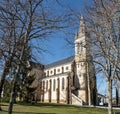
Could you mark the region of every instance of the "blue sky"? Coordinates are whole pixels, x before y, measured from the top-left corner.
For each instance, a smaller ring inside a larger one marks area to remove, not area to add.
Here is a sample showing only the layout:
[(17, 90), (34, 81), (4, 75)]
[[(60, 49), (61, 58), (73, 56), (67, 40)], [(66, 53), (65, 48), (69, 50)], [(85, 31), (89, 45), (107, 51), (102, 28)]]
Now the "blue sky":
[[(65, 35), (61, 33), (57, 32), (53, 34), (52, 37), (50, 35), (50, 39), (47, 43), (46, 41), (45, 44), (46, 47), (45, 48), (51, 53), (46, 53), (42, 54), (40, 58), (42, 60), (40, 60), (43, 64), (47, 64), (51, 63), (55, 61), (57, 61), (64, 58), (71, 56), (74, 54), (74, 49), (69, 47), (66, 41), (65, 40), (66, 37), (70, 39), (74, 42), (74, 36), (69, 35)], [(56, 11), (56, 13), (62, 12), (67, 11), (63, 9), (66, 9), (68, 7), (77, 12), (80, 12), (83, 16), (84, 14), (83, 15), (84, 10), (84, 6), (87, 4), (90, 4), (90, 0), (59, 0), (61, 5), (63, 6), (59, 6), (54, 3), (54, 4), (50, 2), (50, 4), (54, 5), (54, 7)], [(79, 28), (79, 19), (78, 22), (75, 22), (77, 27), (77, 28), (72, 30), (72, 32), (75, 34), (76, 33), (78, 28)]]

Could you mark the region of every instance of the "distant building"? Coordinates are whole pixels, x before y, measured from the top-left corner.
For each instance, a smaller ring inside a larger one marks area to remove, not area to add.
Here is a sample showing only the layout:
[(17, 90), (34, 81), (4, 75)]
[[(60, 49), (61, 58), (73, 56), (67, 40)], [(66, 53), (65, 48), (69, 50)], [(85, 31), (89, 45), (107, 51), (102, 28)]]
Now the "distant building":
[(51, 64), (45, 65), (44, 64), (44, 68), (42, 70), (42, 77), (39, 82), (39, 87), (37, 95), (38, 96), (40, 101), (43, 102), (65, 103), (71, 104), (86, 105), (95, 105), (97, 100), (97, 94), (96, 96), (97, 91), (96, 86), (96, 80), (94, 66), (92, 58), (91, 44), (90, 40), (89, 35), (87, 32), (87, 29), (83, 17), (81, 17), (80, 23), (80, 27), (76, 35), (75, 36), (74, 45), (75, 43), (75, 56), (69, 57), (63, 60), (58, 61)]
[(108, 104), (108, 96), (104, 95), (98, 93), (97, 95), (98, 99), (97, 97), (98, 103), (98, 105), (103, 106), (107, 106)]

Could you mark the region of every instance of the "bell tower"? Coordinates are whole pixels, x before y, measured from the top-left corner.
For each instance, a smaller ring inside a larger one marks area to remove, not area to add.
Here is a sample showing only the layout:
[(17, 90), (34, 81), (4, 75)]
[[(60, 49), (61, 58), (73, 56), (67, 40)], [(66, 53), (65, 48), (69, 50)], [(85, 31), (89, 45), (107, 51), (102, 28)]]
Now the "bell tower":
[(96, 101), (96, 82), (94, 66), (92, 58), (91, 49), (91, 45), (89, 35), (87, 32), (87, 28), (85, 24), (84, 18), (82, 17), (81, 16), (80, 22), (80, 26), (78, 31), (76, 35), (75, 36), (75, 42), (74, 40), (75, 46), (75, 55), (76, 71), (76, 77), (77, 77), (76, 79), (78, 80), (76, 85), (78, 89), (77, 92), (77, 96), (81, 99), (83, 100), (84, 104), (93, 105), (95, 105)]

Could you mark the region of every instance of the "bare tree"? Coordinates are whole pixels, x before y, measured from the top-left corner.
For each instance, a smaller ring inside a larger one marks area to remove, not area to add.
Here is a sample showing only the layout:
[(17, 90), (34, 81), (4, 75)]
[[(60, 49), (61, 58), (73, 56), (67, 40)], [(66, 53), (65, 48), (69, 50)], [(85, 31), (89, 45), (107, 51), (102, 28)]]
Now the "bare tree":
[(96, 67), (98, 68), (101, 73), (102, 71), (105, 77), (106, 77), (108, 89), (108, 114), (112, 114), (112, 82), (116, 74), (116, 71), (120, 71), (119, 70), (118, 62), (120, 58), (120, 20), (119, 22), (120, 14), (120, 1), (118, 0), (97, 0), (93, 0), (93, 5), (87, 7), (87, 18), (86, 18), (88, 22), (89, 31), (91, 34), (91, 38), (93, 42), (94, 62), (96, 63)]
[(11, 18), (11, 21), (10, 21), (10, 13), (7, 14), (9, 14), (9, 18), (8, 19), (8, 15), (5, 15), (6, 13), (2, 7), (1, 8), (0, 16), (1, 24), (0, 22), (1, 26), (0, 31), (1, 31), (1, 35), (0, 40), (1, 38), (1, 44), (0, 48), (1, 52), (1, 57), (3, 61), (1, 61), (5, 64), (4, 65), (3, 71), (1, 76), (0, 91), (0, 100), (1, 98), (1, 94), (3, 87), (6, 75), (8, 75), (10, 67), (11, 67), (12, 59), (13, 61), (13, 56), (15, 56), (16, 51), (17, 43), (15, 43), (16, 41), (14, 40), (17, 40), (13, 38), (13, 24), (12, 19), (14, 18)]
[[(0, 50), (2, 50), (0, 52), (2, 55), (3, 56), (5, 54), (6, 59), (3, 71), (1, 78), (0, 93), (1, 95), (2, 90), (6, 75), (9, 73), (9, 69), (11, 68), (13, 64), (17, 67), (16, 68), (14, 76), (14, 81), (11, 98), (10, 102), (9, 111), (8, 113), (11, 114), (12, 112), (13, 102), (14, 104), (13, 100), (15, 97), (15, 87), (17, 82), (17, 78), (19, 74), (20, 70), (20, 65), (23, 64), (24, 53), (26, 48), (26, 45), (33, 39), (42, 39), (47, 38), (45, 37), (49, 35), (54, 31), (59, 29), (63, 29), (65, 25), (64, 26), (60, 23), (63, 19), (61, 15), (51, 15), (53, 14), (47, 6), (46, 8), (46, 3), (43, 3), (43, 0), (24, 0), (26, 1), (20, 0), (9, 0), (5, 1), (1, 1), (0, 10), (0, 19), (1, 29), (3, 37), (2, 41), (6, 41), (3, 43), (6, 48), (7, 45), (7, 49), (5, 51), (2, 47)], [(15, 64), (14, 62), (15, 60)]]

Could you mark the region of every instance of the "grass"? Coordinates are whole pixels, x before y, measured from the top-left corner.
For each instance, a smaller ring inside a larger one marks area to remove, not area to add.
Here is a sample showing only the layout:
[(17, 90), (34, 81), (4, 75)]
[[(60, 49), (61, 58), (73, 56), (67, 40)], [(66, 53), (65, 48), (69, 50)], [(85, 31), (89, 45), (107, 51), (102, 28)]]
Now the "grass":
[[(92, 107), (88, 107), (76, 106), (70, 105), (58, 104), (42, 103), (33, 104), (27, 103), (19, 103), (14, 105), (13, 114), (107, 114), (107, 109), (96, 108)], [(0, 111), (0, 114), (7, 114), (8, 106), (7, 102), (6, 104), (5, 102), (2, 106), (2, 111)]]

